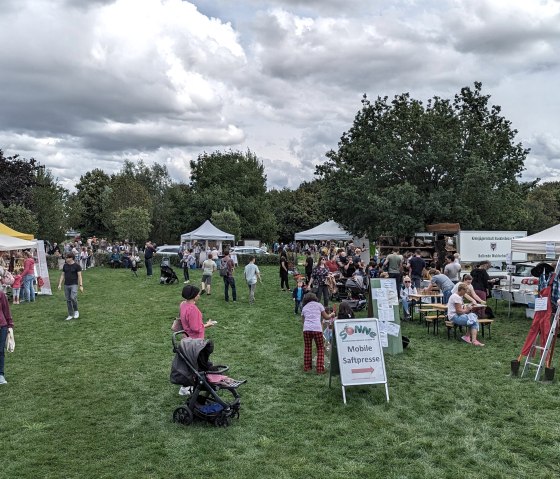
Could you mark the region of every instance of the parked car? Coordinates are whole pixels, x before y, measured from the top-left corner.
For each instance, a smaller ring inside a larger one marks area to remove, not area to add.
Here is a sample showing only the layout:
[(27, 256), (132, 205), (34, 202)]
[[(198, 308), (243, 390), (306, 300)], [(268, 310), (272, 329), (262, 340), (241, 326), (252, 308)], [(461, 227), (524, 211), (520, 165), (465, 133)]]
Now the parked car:
[[(531, 270), (540, 262), (524, 262), (515, 264), (515, 272), (511, 274), (511, 279), (512, 289), (521, 289), (534, 290), (538, 284), (538, 278), (536, 278), (531, 275)], [(505, 287), (509, 287), (510, 281), (510, 275), (508, 274), (505, 279), (501, 280), (500, 284)]]
[(239, 246), (237, 247), (233, 247), (230, 251), (231, 253), (240, 254), (263, 255), (268, 255), (269, 253), (264, 249), (259, 247), (245, 246)]
[(172, 254), (178, 254), (181, 247), (181, 245), (161, 245), (163, 246), (158, 246), (156, 249), (156, 253), (161, 254), (171, 255)]

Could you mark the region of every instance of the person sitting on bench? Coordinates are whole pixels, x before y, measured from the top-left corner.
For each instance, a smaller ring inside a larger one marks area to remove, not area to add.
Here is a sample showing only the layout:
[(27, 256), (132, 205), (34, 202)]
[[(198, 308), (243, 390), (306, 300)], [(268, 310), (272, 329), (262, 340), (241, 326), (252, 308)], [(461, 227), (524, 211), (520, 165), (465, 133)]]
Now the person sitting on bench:
[(471, 343), (475, 346), (484, 346), (484, 344), (479, 342), (477, 338), (479, 327), (478, 319), (476, 314), (472, 312), (472, 305), (465, 305), (463, 302), (463, 298), (467, 291), (467, 286), (463, 284), (460, 284), (457, 289), (457, 293), (451, 294), (447, 306), (449, 320), (459, 326), (465, 326), (470, 329), (470, 334), (466, 334), (462, 338), (464, 342)]

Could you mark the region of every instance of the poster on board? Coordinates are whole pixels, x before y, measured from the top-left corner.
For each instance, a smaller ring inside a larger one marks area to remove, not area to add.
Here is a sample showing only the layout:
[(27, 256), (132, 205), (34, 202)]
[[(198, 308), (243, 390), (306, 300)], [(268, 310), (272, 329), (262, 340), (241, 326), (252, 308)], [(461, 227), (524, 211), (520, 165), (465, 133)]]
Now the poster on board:
[(351, 386), (373, 384), (385, 384), (387, 402), (389, 399), (388, 387), (379, 324), (376, 318), (360, 319), (336, 320), (334, 324), (334, 332), (339, 370), (342, 386), (344, 404), (346, 404), (346, 398), (345, 387)]

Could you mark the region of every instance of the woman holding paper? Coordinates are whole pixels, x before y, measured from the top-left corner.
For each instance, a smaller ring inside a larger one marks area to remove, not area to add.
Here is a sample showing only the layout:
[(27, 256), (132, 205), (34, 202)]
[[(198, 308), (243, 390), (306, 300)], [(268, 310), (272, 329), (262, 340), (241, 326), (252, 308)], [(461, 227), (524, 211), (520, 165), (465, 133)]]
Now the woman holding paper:
[(180, 319), (182, 328), (191, 339), (204, 339), (205, 333), (205, 328), (212, 326), (216, 323), (210, 319), (204, 324), (202, 320), (202, 313), (195, 303), (200, 299), (200, 291), (197, 287), (190, 285), (186, 285), (182, 291), (182, 295), (185, 300), (180, 305)]
[(7, 384), (4, 374), (5, 352), (7, 338), (9, 333), (13, 335), (13, 321), (11, 315), (7, 296), (0, 288), (0, 385)]
[(459, 284), (457, 288), (457, 293), (452, 293), (447, 303), (448, 315), (449, 320), (455, 324), (461, 326), (465, 326), (470, 329), (470, 334), (466, 334), (462, 338), (464, 342), (471, 343), (475, 346), (483, 346), (485, 345), (477, 340), (477, 334), (479, 329), (479, 325), (477, 315), (472, 312), (473, 308), (472, 305), (466, 305), (463, 303), (463, 299), (467, 291), (467, 286), (463, 284)]

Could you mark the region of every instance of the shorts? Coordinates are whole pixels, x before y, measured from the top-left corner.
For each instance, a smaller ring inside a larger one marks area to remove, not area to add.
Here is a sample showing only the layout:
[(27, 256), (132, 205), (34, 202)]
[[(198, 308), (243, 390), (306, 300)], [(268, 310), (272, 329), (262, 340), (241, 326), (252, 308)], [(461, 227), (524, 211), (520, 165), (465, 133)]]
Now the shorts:
[(208, 286), (210, 286), (212, 281), (212, 275), (203, 275), (202, 278), (201, 282), (207, 285)]

